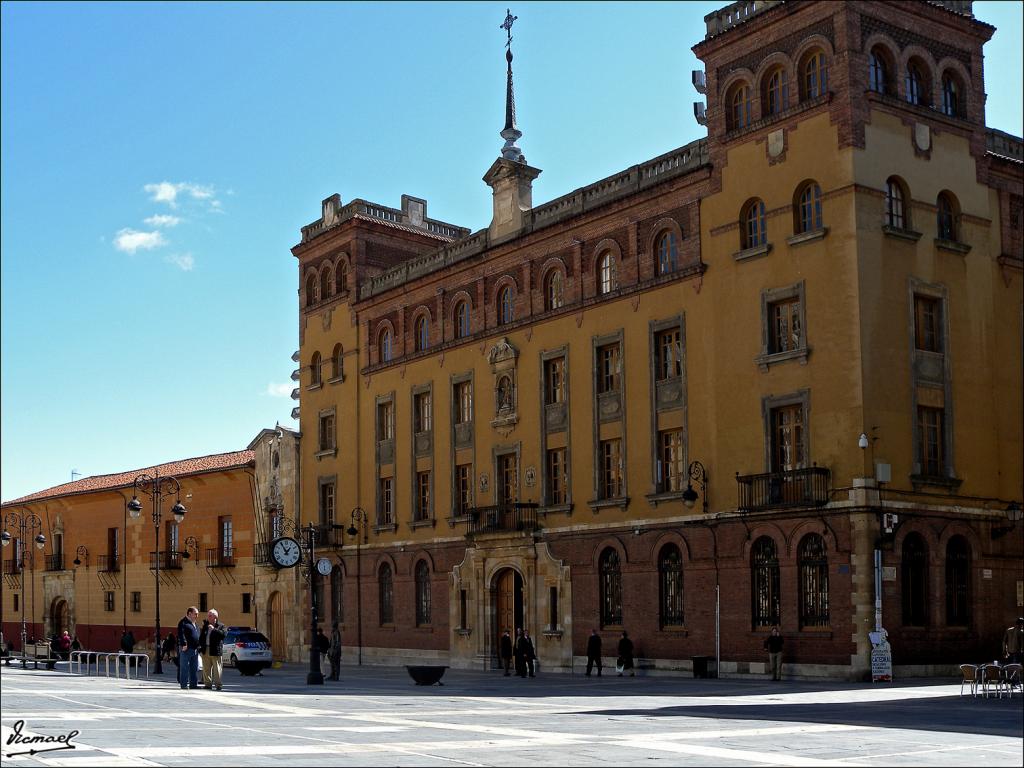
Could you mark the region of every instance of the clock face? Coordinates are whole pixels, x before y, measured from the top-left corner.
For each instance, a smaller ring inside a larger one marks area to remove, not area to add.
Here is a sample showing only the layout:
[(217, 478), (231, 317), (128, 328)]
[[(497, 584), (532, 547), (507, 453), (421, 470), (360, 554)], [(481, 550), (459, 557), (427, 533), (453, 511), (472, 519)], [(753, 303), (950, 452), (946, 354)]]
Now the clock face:
[(275, 541), (271, 551), (271, 555), (274, 562), (278, 567), (293, 567), (299, 562), (301, 555), (301, 550), (299, 544), (295, 539), (288, 537), (282, 537)]
[(332, 563), (326, 558), (319, 558), (316, 564), (316, 569), (322, 576), (326, 576), (330, 574), (332, 570)]

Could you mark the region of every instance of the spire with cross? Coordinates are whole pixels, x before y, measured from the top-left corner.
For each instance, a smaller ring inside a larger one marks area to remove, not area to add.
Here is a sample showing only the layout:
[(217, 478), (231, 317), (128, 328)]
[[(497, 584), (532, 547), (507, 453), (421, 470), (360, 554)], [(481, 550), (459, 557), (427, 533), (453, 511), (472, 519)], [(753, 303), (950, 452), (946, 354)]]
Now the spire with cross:
[(507, 71), (506, 116), (504, 129), (500, 132), (500, 136), (506, 141), (501, 151), (501, 156), (506, 159), (526, 164), (526, 160), (516, 142), (523, 135), (516, 127), (515, 107), (512, 70), (511, 33), (512, 24), (519, 18), (511, 14), (510, 9), (507, 9), (506, 18), (499, 28), (504, 29), (507, 33), (506, 51)]

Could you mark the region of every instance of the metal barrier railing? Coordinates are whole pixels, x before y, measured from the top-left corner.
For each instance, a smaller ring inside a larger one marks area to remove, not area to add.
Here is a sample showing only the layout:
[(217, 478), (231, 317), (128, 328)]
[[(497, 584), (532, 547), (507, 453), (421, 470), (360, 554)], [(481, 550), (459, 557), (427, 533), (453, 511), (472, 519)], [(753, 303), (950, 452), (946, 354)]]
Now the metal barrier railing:
[(141, 653), (82, 651), (71, 651), (69, 662), (69, 670), (70, 674), (91, 675), (93, 664), (95, 664), (95, 674), (100, 675), (100, 664), (102, 660), (104, 676), (110, 676), (111, 662), (113, 660), (113, 677), (120, 677), (121, 662), (124, 661), (124, 671), (125, 679), (131, 679), (131, 672), (134, 667), (136, 680), (140, 678), (140, 666), (144, 661), (145, 667), (145, 676), (149, 678), (149, 654)]

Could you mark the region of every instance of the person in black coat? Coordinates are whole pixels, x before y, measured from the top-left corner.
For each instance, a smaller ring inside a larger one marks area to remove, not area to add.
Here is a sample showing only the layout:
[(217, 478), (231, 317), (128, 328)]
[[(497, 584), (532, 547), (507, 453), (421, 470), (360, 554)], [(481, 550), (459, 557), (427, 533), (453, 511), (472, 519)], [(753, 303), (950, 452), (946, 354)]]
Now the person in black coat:
[(586, 675), (590, 676), (594, 665), (596, 664), (597, 670), (597, 676), (601, 676), (603, 667), (602, 660), (602, 640), (596, 629), (592, 629), (592, 634), (588, 639), (586, 651), (587, 653), (587, 662)]
[(182, 689), (190, 688), (195, 690), (198, 686), (198, 664), (199, 630), (195, 622), (198, 617), (198, 609), (193, 606), (188, 608), (186, 614), (178, 623), (177, 632), (179, 655), (179, 684)]
[(126, 630), (122, 635), (120, 643), (121, 649), (123, 652), (129, 654), (134, 652), (135, 640), (134, 636), (131, 630)]
[(224, 639), (227, 633), (227, 627), (219, 621), (219, 613), (211, 608), (204, 623), (200, 638), (200, 648), (203, 653), (203, 682), (206, 689), (222, 690), (222, 678), (223, 662), (222, 658)]
[(522, 629), (518, 628), (516, 632), (516, 637), (513, 647), (513, 655), (516, 675), (522, 677), (526, 677), (526, 658), (527, 652)]
[(510, 676), (510, 670), (513, 654), (513, 645), (509, 630), (507, 628), (500, 639), (500, 654), (504, 670), (504, 676)]
[(624, 671), (628, 671), (630, 676), (635, 676), (634, 665), (634, 648), (632, 640), (629, 639), (626, 631), (623, 631), (618, 644), (618, 662), (617, 666), (623, 670), (618, 672), (618, 676), (622, 676)]
[(530, 678), (535, 676), (536, 662), (537, 658), (534, 646), (528, 630), (524, 629), (523, 636), (525, 655), (525, 661)]

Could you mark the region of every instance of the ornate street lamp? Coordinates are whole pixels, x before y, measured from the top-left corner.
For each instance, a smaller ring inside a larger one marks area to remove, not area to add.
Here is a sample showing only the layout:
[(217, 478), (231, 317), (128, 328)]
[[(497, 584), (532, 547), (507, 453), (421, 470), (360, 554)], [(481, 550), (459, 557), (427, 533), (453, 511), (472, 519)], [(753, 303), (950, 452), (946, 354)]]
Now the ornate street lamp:
[(696, 460), (690, 463), (688, 470), (688, 482), (686, 490), (682, 493), (682, 499), (684, 503), (688, 508), (692, 508), (698, 497), (698, 493), (694, 489), (690, 480), (697, 482), (701, 489), (702, 505), (704, 514), (708, 514), (707, 481), (707, 474), (703, 464)]
[[(35, 531), (40, 532), (33, 538), (37, 548), (41, 550), (45, 547), (46, 538), (42, 533), (43, 523), (40, 517), (34, 513), (20, 514), (13, 510), (9, 510), (4, 519), (4, 528), (0, 536), (0, 542), (4, 548), (10, 545), (12, 537), (8, 528), (16, 528), (19, 533), (19, 542), (25, 542)], [(21, 653), (26, 655), (27, 635), (25, 611), (25, 584), (24, 551), (15, 552), (16, 561), (15, 566), (20, 573), (21, 589)], [(30, 566), (34, 573), (34, 551), (30, 550)], [(34, 592), (34, 577), (33, 579), (33, 594)]]
[(358, 663), (361, 667), (362, 653), (362, 646), (361, 623), (362, 616), (361, 605), (361, 551), (360, 544), (366, 542), (367, 538), (368, 519), (366, 511), (361, 507), (356, 506), (351, 513), (351, 523), (346, 533), (350, 536), (355, 538), (357, 549), (357, 571), (356, 575), (357, 605), (357, 627)]
[(306, 546), (308, 550), (308, 572), (310, 596), (310, 604), (311, 626), (309, 671), (307, 675), (307, 685), (323, 685), (324, 677), (320, 665), (320, 653), (316, 646), (318, 619), (318, 608), (316, 604), (316, 580), (318, 575), (316, 567), (315, 550), (315, 544), (317, 537), (317, 527), (311, 522), (300, 531), (306, 535)]
[(136, 477), (133, 483), (133, 496), (127, 506), (129, 514), (133, 519), (138, 519), (144, 507), (138, 497), (140, 492), (151, 497), (152, 503), (152, 517), (155, 535), (155, 637), (155, 674), (163, 674), (160, 654), (161, 633), (160, 618), (160, 573), (159, 529), (162, 517), (162, 500), (173, 495), (176, 501), (171, 511), (177, 524), (183, 521), (186, 511), (180, 500), (180, 482), (172, 475), (160, 476), (158, 471), (153, 476), (144, 473)]

